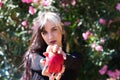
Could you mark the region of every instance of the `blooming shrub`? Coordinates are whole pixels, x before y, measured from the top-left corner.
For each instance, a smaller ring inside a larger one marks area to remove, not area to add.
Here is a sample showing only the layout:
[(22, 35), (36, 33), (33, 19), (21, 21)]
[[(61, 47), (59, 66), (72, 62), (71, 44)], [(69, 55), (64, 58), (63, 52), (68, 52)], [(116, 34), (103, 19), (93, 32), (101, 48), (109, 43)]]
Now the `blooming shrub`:
[(0, 68), (1, 68), (0, 73), (0, 79), (3, 80), (18, 80), (21, 75), (22, 71), (22, 68), (18, 66), (22, 65), (22, 57), (25, 52), (26, 51), (29, 44), (29, 40), (31, 33), (31, 32), (34, 27), (33, 23), (32, 25), (32, 20), (41, 12), (45, 10), (48, 10), (58, 12), (61, 17), (64, 24), (64, 28), (66, 29), (67, 36), (66, 51), (71, 53), (73, 52), (77, 54), (73, 54), (78, 56), (82, 59), (81, 60), (80, 64), (81, 66), (79, 70), (80, 72), (78, 80), (80, 79), (85, 80), (119, 80), (120, 74), (120, 61), (119, 63), (120, 57), (120, 25), (120, 4), (119, 0), (110, 0), (100, 1), (96, 0), (92, 1), (86, 0), (0, 0), (0, 63), (1, 61)]

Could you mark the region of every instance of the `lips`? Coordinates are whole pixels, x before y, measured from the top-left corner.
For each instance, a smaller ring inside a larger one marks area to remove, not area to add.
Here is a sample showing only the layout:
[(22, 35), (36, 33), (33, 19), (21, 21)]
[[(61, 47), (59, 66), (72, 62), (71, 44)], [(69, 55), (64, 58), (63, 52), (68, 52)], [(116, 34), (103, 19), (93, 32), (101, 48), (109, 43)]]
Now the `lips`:
[(55, 44), (56, 42), (56, 40), (52, 40), (54, 41), (50, 41), (50, 44)]

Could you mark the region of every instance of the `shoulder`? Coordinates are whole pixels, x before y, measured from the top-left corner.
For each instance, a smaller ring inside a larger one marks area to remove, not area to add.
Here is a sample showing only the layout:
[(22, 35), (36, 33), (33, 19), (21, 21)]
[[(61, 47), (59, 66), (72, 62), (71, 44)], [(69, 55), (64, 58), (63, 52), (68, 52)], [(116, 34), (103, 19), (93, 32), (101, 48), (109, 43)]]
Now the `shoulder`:
[(33, 55), (32, 53), (31, 60), (31, 68), (34, 70), (41, 70), (42, 68), (42, 66), (40, 64), (40, 60), (44, 58), (44, 57), (38, 54), (39, 53), (34, 53)]
[(81, 59), (82, 58), (81, 53), (71, 52), (73, 53), (66, 53), (66, 57), (69, 59)]
[(65, 64), (66, 68), (76, 70), (79, 68), (80, 68), (81, 62), (81, 58), (79, 54), (77, 53), (67, 53), (66, 56)]

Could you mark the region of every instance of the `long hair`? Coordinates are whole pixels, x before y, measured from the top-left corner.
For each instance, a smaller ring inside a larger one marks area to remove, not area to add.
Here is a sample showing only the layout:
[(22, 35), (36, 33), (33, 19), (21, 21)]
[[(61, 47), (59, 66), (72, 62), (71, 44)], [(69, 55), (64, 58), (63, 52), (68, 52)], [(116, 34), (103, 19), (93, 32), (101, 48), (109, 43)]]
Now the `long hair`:
[[(42, 13), (38, 16), (38, 17), (33, 20), (33, 23), (34, 27), (32, 36), (30, 40), (30, 45), (27, 51), (24, 56), (23, 60), (24, 66), (24, 71), (22, 76), (20, 80), (31, 80), (32, 74), (30, 69), (31, 65), (31, 62), (32, 54), (37, 53), (44, 52), (46, 49), (47, 45), (43, 39), (41, 35), (42, 28), (43, 28), (47, 21), (48, 20), (49, 20), (56, 24), (56, 27), (57, 25), (63, 34), (62, 41), (63, 44), (64, 42), (64, 38), (63, 40), (64, 36), (65, 32), (64, 33), (63, 24), (62, 25), (61, 20), (59, 16), (55, 13), (51, 12), (44, 12)], [(42, 55), (41, 53), (40, 55)]]

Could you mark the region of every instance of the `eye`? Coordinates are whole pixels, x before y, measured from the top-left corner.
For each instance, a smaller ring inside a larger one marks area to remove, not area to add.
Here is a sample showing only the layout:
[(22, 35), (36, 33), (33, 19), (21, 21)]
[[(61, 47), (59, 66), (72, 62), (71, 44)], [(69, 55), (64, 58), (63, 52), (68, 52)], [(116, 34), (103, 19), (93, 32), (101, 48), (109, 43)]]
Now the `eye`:
[(53, 30), (51, 31), (56, 31), (58, 29), (55, 27), (51, 29)]
[(46, 35), (47, 33), (47, 31), (42, 31), (41, 34)]

